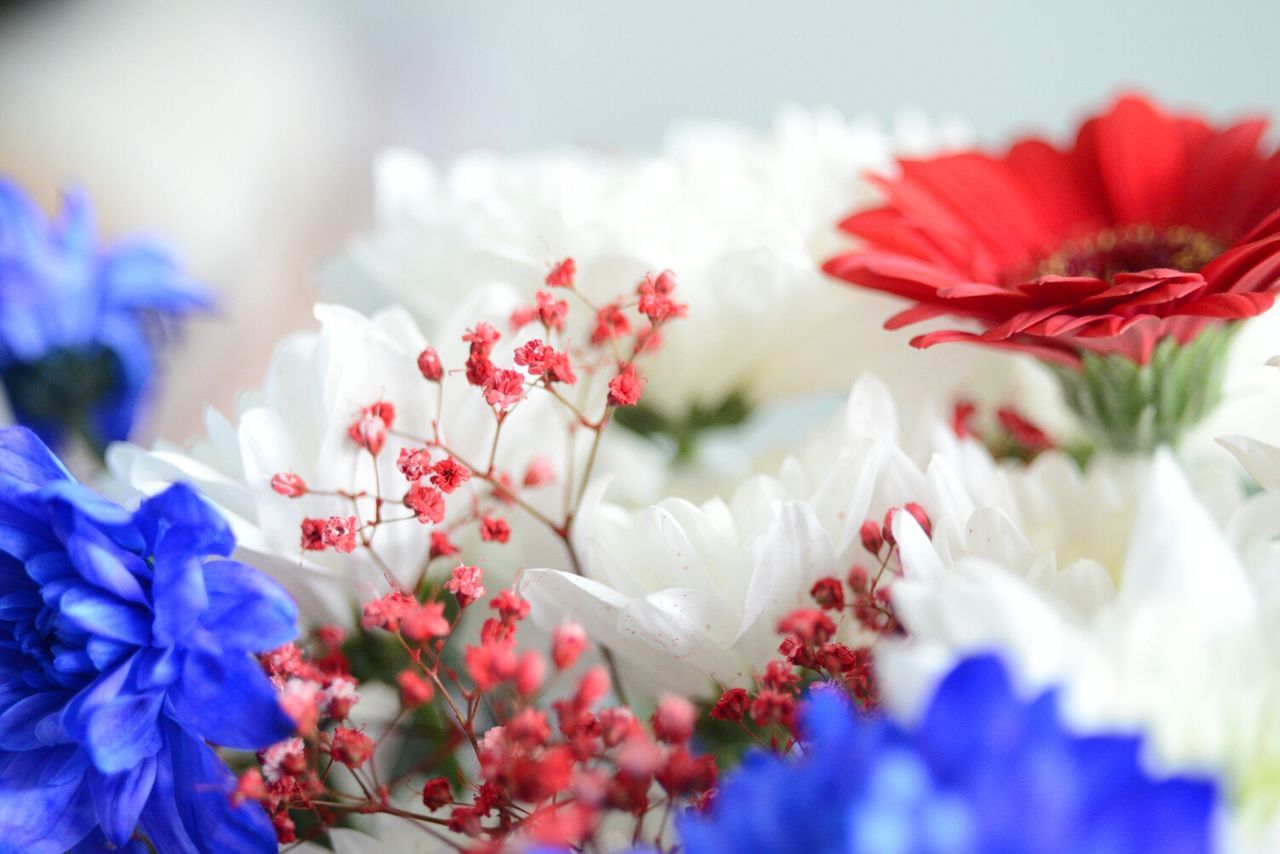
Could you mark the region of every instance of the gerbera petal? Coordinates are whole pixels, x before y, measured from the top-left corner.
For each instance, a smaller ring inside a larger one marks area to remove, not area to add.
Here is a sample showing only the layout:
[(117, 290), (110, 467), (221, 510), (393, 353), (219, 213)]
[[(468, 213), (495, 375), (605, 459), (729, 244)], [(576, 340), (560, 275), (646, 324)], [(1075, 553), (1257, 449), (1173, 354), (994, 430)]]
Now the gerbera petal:
[(1182, 209), (1181, 221), (1188, 225), (1209, 233), (1220, 233), (1226, 207), (1239, 198), (1241, 190), (1240, 180), (1254, 162), (1261, 160), (1258, 151), (1259, 141), (1267, 126), (1265, 120), (1253, 120), (1239, 123), (1210, 136), (1192, 155), (1189, 165)]
[(1200, 317), (1218, 317), (1232, 319), (1252, 317), (1264, 312), (1272, 306), (1277, 295), (1273, 292), (1209, 294), (1179, 308), (1180, 313)]
[(1143, 98), (1128, 96), (1120, 99), (1109, 112), (1083, 124), (1076, 143), (1084, 157), (1092, 163), (1104, 186), (1113, 223), (1145, 223), (1159, 226), (1172, 224), (1182, 200), (1182, 188), (1188, 168), (1186, 140), (1172, 119)]
[(1013, 316), (1003, 323), (988, 330), (982, 336), (983, 340), (991, 341), (1007, 339), (1058, 314), (1062, 311), (1062, 307), (1055, 305), (1046, 308), (1023, 312)]
[(1231, 249), (1205, 267), (1202, 272), (1211, 285), (1211, 290), (1215, 292), (1231, 292), (1269, 290), (1280, 284), (1275, 265), (1277, 257), (1280, 253), (1280, 236), (1260, 240)]
[(1055, 224), (1059, 237), (1070, 237), (1099, 230), (1109, 225), (1109, 210), (1105, 195), (1095, 176), (1078, 168), (1074, 158), (1042, 141), (1031, 139), (1014, 144), (1008, 155), (1009, 166), (1019, 177), (1043, 209), (1043, 216)]
[(838, 225), (841, 230), (886, 249), (933, 263), (947, 264), (953, 260), (927, 233), (914, 226), (909, 218), (899, 211), (891, 208), (878, 208), (859, 212), (848, 217)]
[(1107, 281), (1092, 277), (1043, 276), (1016, 286), (1019, 291), (1033, 297), (1041, 303), (1072, 303), (1104, 292), (1111, 287)]
[(963, 279), (929, 264), (889, 253), (868, 252), (847, 254), (832, 258), (823, 265), (823, 269), (829, 274), (863, 286), (921, 302), (935, 301), (938, 289), (960, 283)]
[(985, 341), (980, 335), (956, 330), (941, 330), (912, 338), (910, 345), (922, 349), (944, 343), (975, 343), (1029, 354), (1045, 360), (1071, 368), (1077, 368), (1080, 364), (1080, 357), (1065, 346), (1059, 346), (1047, 341), (1006, 339), (992, 342)]
[(906, 161), (902, 163), (903, 179), (924, 189), (942, 204), (947, 206), (1005, 267), (1015, 265), (1055, 242), (1056, 233), (1051, 224), (1044, 221), (1034, 198), (1025, 189), (1018, 177), (1002, 162), (978, 153), (963, 153), (928, 161)]
[(885, 321), (884, 328), (888, 330), (895, 330), (919, 322), (945, 315), (949, 312), (945, 307), (932, 305), (916, 305), (892, 316)]

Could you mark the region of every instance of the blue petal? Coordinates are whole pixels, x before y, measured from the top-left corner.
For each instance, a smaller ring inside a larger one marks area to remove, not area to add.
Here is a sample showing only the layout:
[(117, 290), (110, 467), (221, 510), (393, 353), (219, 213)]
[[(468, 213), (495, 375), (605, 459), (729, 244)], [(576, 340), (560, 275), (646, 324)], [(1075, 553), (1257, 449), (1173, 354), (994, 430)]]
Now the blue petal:
[(38, 584), (42, 585), (79, 574), (67, 553), (62, 550), (55, 550), (34, 556), (25, 562), (25, 570), (29, 577)]
[(62, 596), (59, 605), (60, 617), (67, 623), (92, 634), (115, 640), (141, 645), (149, 644), (151, 637), (151, 614), (139, 606), (127, 603), (115, 597), (92, 588), (83, 586), (71, 589)]
[(52, 527), (64, 541), (84, 530), (82, 523), (86, 520), (103, 533), (124, 550), (135, 553), (141, 553), (145, 544), (134, 522), (132, 513), (80, 484), (68, 481), (48, 483), (41, 491), (40, 496), (49, 504)]
[(73, 257), (92, 257), (95, 253), (95, 228), (92, 209), (87, 195), (82, 188), (76, 187), (63, 192), (61, 217), (50, 229), (53, 242), (66, 254)]
[(157, 753), (162, 745), (157, 719), (164, 697), (161, 692), (139, 695), (122, 695), (93, 709), (89, 714), (86, 724), (86, 746), (97, 769), (105, 773), (114, 773), (131, 769)]
[(0, 253), (19, 256), (35, 253), (41, 248), (45, 240), (48, 228), (43, 211), (12, 181), (0, 177)]
[(11, 705), (0, 714), (0, 749), (19, 751), (34, 750), (49, 746), (37, 737), (36, 728), (39, 723), (51, 714), (59, 713), (67, 703), (69, 696), (66, 692), (49, 691), (29, 696)]
[(13, 788), (0, 781), (0, 854), (62, 854), (75, 845), (93, 829), (96, 823), (87, 784), (81, 775), (65, 782), (31, 788)]
[(121, 660), (124, 656), (137, 649), (136, 645), (128, 644), (99, 637), (90, 637), (86, 643), (86, 651), (90, 658), (99, 671), (106, 671)]
[(90, 761), (87, 753), (81, 746), (73, 744), (61, 744), (55, 747), (38, 750), (7, 752), (0, 750), (0, 790), (33, 788), (43, 786), (58, 786), (71, 781), (80, 779), (90, 767)]
[(82, 577), (91, 583), (127, 601), (146, 605), (147, 599), (139, 580), (148, 578), (150, 573), (146, 563), (138, 555), (120, 548), (85, 520), (76, 524), (75, 533), (66, 540), (67, 553)]
[(190, 486), (179, 483), (144, 501), (134, 517), (153, 554), (168, 552), (181, 555), (214, 556), (228, 556), (235, 548), (234, 537), (226, 520)]
[(1023, 705), (1013, 696), (1009, 677), (1001, 660), (993, 655), (981, 655), (962, 660), (940, 683), (919, 727), (922, 750), (930, 755), (931, 762), (943, 776), (964, 774), (975, 766), (983, 751), (990, 751), (995, 744), (1023, 738), (1027, 720)]
[(89, 786), (102, 831), (108, 840), (116, 846), (123, 845), (133, 835), (140, 815), (151, 793), (156, 775), (156, 759), (147, 759), (128, 771), (109, 775), (94, 771), (88, 774)]
[(0, 497), (0, 553), (23, 561), (51, 550), (60, 550), (61, 546), (46, 522), (47, 510), (37, 501), (19, 501), (12, 499), (7, 504)]
[(294, 735), (296, 726), (280, 707), (275, 689), (256, 660), (241, 651), (219, 655), (206, 650), (194, 650), (187, 655), (180, 683), (170, 690), (170, 698), (176, 715), (190, 732), (221, 746), (250, 750), (260, 749)]
[(105, 299), (113, 308), (150, 309), (173, 315), (208, 308), (213, 304), (212, 295), (201, 285), (186, 277), (172, 253), (154, 243), (135, 239), (116, 244), (102, 260), (99, 275)]
[(24, 619), (33, 619), (43, 606), (44, 601), (36, 589), (30, 588), (0, 596), (0, 620), (9, 621), (16, 621)]
[(170, 854), (222, 854), (227, 851), (242, 854), (274, 854), (278, 847), (272, 825), (261, 807), (251, 801), (232, 808), (230, 795), (234, 787), (234, 777), (207, 745), (185, 733), (172, 722), (165, 721), (165, 748), (160, 755), (153, 792), (141, 818), (141, 826), (157, 850)]
[(0, 502), (13, 496), (34, 491), (51, 482), (73, 480), (69, 473), (49, 448), (34, 433), (23, 427), (9, 427), (0, 429)]
[(128, 840), (124, 845), (118, 846), (110, 843), (103, 834), (101, 829), (97, 828), (69, 851), (68, 854), (152, 854), (151, 848), (143, 840), (135, 838)]
[(216, 560), (204, 564), (205, 585), (210, 595), (208, 607), (201, 624), (213, 634), (224, 648), (263, 651), (283, 645), (297, 637), (297, 607), (283, 587), (256, 569), (236, 561)]
[(180, 677), (180, 656), (173, 646), (159, 649), (140, 650), (135, 660), (137, 686), (143, 690), (167, 687)]
[(201, 564), (198, 558), (189, 554), (174, 554), (170, 552), (157, 556), (154, 567), (153, 602), (154, 615), (153, 630), (155, 641), (160, 644), (173, 644), (197, 628), (202, 614), (209, 603)]

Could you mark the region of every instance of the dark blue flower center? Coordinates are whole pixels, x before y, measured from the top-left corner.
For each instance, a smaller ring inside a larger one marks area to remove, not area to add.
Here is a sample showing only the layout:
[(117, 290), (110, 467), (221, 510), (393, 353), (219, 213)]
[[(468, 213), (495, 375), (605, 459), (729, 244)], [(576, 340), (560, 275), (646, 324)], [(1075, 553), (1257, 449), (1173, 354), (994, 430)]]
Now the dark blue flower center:
[(113, 351), (100, 345), (82, 349), (59, 349), (52, 351), (34, 363), (12, 365), (3, 372), (2, 380), (11, 403), (16, 411), (31, 418), (57, 423), (87, 426), (90, 411), (95, 404), (114, 393), (121, 383), (122, 368), (119, 359)]

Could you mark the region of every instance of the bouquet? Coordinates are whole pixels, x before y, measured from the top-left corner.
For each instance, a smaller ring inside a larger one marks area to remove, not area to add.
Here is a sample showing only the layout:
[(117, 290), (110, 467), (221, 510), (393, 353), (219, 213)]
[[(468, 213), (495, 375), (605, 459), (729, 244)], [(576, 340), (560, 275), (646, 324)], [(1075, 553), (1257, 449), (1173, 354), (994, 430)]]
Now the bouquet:
[(1263, 121), (1216, 125), (1129, 94), (1081, 124), (1074, 140), (1022, 139), (1000, 152), (973, 147), (964, 128), (909, 116), (890, 129), (821, 111), (786, 111), (768, 135), (711, 123), (676, 127), (656, 155), (558, 151), (463, 158), (446, 171), (407, 151), (389, 151), (376, 163), (378, 224), (317, 271), (316, 327), (281, 342), (261, 384), (193, 444), (129, 442), (159, 387), (166, 343), (217, 299), (153, 238), (100, 243), (80, 192), (51, 218), (12, 183), (0, 183), (0, 377), (11, 420), (0, 443), (0, 851), (929, 852), (1252, 852), (1280, 846), (1280, 450), (1267, 443), (1280, 396), (1268, 374), (1270, 308), (1280, 287), (1280, 154), (1262, 145)]

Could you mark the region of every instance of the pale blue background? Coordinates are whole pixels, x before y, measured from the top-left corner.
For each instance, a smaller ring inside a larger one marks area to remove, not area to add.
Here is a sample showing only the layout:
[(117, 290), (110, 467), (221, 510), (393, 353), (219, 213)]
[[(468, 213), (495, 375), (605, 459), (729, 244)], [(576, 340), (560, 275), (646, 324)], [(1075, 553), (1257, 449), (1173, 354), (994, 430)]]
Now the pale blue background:
[(549, 2), (485, 2), (433, 5), (433, 12), (407, 15), (403, 4), (383, 3), (380, 14), (403, 28), (388, 44), (407, 51), (422, 32), (433, 31), (459, 61), (458, 71), (479, 74), (486, 95), (455, 128), (431, 128), (429, 118), (398, 111), (391, 118), (391, 131), (435, 144), (442, 152), (472, 145), (521, 146), (570, 138), (622, 144), (653, 144), (670, 118), (691, 115), (723, 115), (761, 123), (785, 100), (828, 103), (851, 112), (889, 113), (904, 103), (967, 117), (986, 139), (1026, 127), (1066, 128), (1074, 117), (1124, 86), (1136, 85), (1178, 103), (1197, 105), (1221, 115), (1280, 108), (1280, 2), (1261, 0), (1242, 2), (1060, 0), (1056, 2), (904, 0), (897, 2), (603, 2), (596, 0)]

